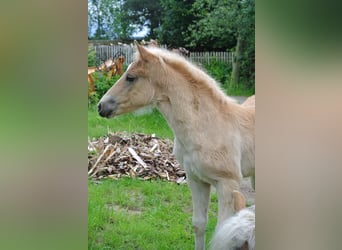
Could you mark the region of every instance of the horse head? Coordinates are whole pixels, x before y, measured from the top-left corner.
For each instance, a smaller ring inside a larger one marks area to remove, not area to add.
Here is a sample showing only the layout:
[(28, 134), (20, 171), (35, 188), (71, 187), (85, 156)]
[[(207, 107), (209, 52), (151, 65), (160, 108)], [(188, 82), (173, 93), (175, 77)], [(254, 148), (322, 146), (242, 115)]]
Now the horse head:
[(133, 111), (137, 109), (155, 103), (156, 89), (155, 80), (158, 73), (158, 66), (160, 66), (158, 57), (144, 47), (136, 43), (137, 50), (136, 59), (129, 66), (126, 71), (121, 77), (107, 92), (101, 99), (98, 105), (98, 112), (102, 117), (111, 118), (115, 116)]

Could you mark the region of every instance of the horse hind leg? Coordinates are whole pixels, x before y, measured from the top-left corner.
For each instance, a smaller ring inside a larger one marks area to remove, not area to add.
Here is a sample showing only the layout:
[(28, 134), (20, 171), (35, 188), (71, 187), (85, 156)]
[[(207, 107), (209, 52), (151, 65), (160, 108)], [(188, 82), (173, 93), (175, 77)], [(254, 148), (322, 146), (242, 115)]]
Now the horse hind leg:
[(208, 219), (208, 210), (210, 195), (210, 184), (205, 183), (201, 181), (192, 179), (188, 177), (188, 181), (191, 191), (192, 195), (193, 211), (193, 216), (192, 220), (195, 236), (195, 250), (205, 250), (205, 231)]
[(234, 208), (234, 212), (237, 212), (245, 208), (246, 206), (246, 200), (243, 194), (236, 190), (233, 190), (233, 196)]
[(251, 178), (251, 184), (253, 188), (254, 191), (255, 189), (255, 175), (253, 175), (249, 178)]
[(239, 190), (239, 182), (233, 179), (224, 179), (218, 181), (216, 186), (218, 197), (218, 221), (217, 225), (218, 225), (228, 218), (233, 215), (235, 209), (234, 208), (234, 201), (233, 197), (234, 195), (233, 191), (235, 190)]

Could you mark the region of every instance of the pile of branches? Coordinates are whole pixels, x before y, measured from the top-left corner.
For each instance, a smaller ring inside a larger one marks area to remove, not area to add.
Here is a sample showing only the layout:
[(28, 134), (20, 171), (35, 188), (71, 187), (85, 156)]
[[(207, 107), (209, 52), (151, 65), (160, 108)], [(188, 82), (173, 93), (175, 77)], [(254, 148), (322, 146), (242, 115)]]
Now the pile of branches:
[(180, 183), (186, 183), (185, 171), (181, 169), (172, 152), (173, 142), (169, 140), (157, 138), (155, 135), (133, 134), (129, 136), (121, 133), (109, 133), (108, 137), (102, 137), (96, 140), (88, 141), (88, 176), (96, 180), (105, 178), (118, 179), (121, 177), (127, 177), (136, 178), (144, 180), (159, 179)]

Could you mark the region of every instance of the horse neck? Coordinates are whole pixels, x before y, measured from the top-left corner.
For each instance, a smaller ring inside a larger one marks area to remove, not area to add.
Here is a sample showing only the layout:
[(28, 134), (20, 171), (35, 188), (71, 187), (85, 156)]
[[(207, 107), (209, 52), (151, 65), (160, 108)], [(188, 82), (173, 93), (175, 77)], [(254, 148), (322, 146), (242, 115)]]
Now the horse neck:
[(165, 89), (159, 102), (157, 102), (157, 107), (164, 116), (175, 134), (176, 138), (187, 138), (196, 137), (196, 133), (202, 130), (206, 127), (208, 122), (213, 121), (218, 118), (219, 107), (222, 103), (222, 97), (220, 94), (214, 95), (209, 94), (205, 91), (196, 89), (189, 83), (179, 83), (174, 81), (166, 84), (173, 87), (171, 88)]

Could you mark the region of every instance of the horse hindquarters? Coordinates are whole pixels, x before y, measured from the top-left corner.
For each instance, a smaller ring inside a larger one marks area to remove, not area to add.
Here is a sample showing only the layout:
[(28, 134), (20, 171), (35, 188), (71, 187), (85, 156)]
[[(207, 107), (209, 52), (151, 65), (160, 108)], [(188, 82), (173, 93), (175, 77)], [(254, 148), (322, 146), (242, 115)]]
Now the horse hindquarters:
[(217, 225), (219, 226), (223, 221), (232, 216), (234, 212), (234, 208), (233, 191), (235, 190), (239, 190), (239, 184), (236, 180), (230, 179), (222, 179), (224, 180), (219, 180), (216, 185), (216, 187), (218, 198), (218, 220)]

